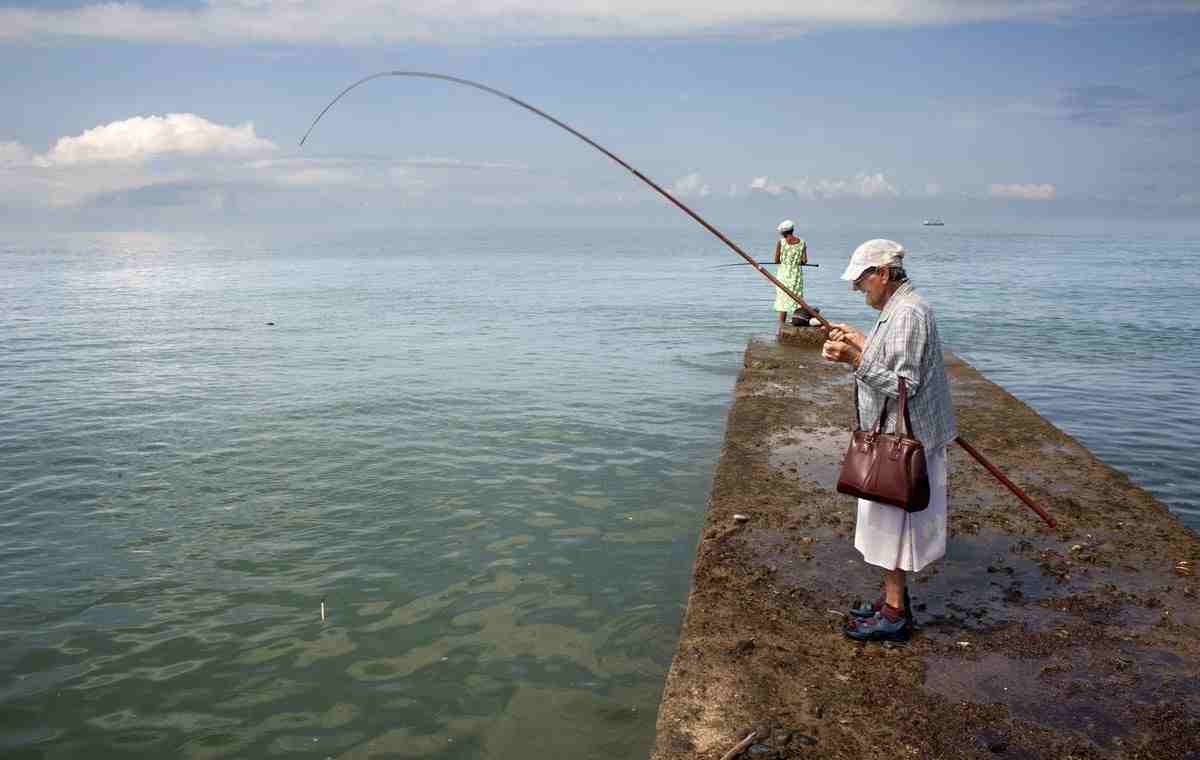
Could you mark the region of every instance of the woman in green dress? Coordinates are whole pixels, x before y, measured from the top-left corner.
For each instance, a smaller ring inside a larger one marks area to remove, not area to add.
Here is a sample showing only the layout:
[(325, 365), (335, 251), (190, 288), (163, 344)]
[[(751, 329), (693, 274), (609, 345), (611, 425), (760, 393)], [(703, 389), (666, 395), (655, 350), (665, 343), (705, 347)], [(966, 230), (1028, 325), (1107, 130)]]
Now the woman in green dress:
[[(776, 277), (799, 296), (803, 296), (803, 266), (808, 261), (805, 241), (794, 235), (794, 223), (790, 220), (785, 220), (779, 224), (777, 228), (781, 236), (775, 248), (774, 262), (779, 265)], [(778, 335), (787, 321), (789, 314), (801, 306), (777, 286), (774, 307), (779, 313)]]

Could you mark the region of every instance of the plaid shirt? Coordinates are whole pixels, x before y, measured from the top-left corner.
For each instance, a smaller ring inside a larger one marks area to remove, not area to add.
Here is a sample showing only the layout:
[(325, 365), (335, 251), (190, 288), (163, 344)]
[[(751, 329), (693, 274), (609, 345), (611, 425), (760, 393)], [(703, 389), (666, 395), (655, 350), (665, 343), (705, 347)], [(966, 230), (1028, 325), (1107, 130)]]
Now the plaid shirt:
[(947, 375), (944, 367), (942, 346), (931, 307), (915, 291), (910, 282), (904, 282), (891, 296), (867, 338), (859, 367), (855, 371), (859, 407), (861, 415), (860, 426), (872, 430), (878, 420), (885, 400), (889, 398), (884, 432), (895, 432), (898, 407), (898, 377), (903, 376), (907, 381), (910, 417), (913, 424), (911, 434), (928, 449), (946, 446), (958, 435)]

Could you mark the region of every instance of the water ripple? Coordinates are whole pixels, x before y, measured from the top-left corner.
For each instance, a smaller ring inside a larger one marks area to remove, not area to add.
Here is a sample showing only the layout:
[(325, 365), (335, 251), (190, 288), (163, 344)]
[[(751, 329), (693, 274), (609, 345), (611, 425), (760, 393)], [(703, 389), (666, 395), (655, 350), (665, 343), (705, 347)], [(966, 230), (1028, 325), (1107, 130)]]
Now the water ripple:
[[(207, 246), (155, 237), (95, 240), (35, 251), (0, 245), (6, 278), (0, 393), (0, 638), (0, 749), (33, 755), (249, 757), (411, 751), (450, 757), (525, 757), (528, 746), (512, 738), (536, 723), (575, 753), (642, 758), (687, 591), (691, 554), (746, 337), (772, 330), (771, 291), (746, 273), (715, 276), (707, 267), (728, 257), (716, 247), (607, 231), (579, 237), (531, 230), (471, 259), (450, 288), (423, 261), (446, 240), (433, 236), (334, 247), (312, 244), (284, 249)], [(1197, 342), (1191, 243), (1026, 235), (978, 236), (942, 231), (911, 236), (914, 276), (937, 310), (949, 346), (1154, 492), (1193, 525), (1200, 525), (1200, 489), (1191, 471), (1196, 443), (1187, 411), (1200, 373), (1198, 354), (1168, 348)], [(1105, 264), (1104, 256), (1147, 259), (1120, 284), (1138, 312), (1107, 315), (1108, 291), (1080, 287), (1065, 273)], [(812, 300), (840, 318), (868, 325), (873, 316), (836, 282), (812, 277)], [(855, 231), (812, 230), (812, 254), (839, 258), (857, 243)]]

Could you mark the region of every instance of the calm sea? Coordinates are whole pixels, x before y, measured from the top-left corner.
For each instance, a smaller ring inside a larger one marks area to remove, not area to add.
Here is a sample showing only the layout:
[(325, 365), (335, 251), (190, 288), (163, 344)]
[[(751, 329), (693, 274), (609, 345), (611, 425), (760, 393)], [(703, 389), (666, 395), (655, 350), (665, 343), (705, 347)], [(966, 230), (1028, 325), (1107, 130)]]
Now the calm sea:
[[(497, 231), (484, 240), (431, 230), (337, 242), (220, 244), (193, 238), (108, 235), (41, 245), (0, 245), (0, 753), (7, 757), (360, 757), (517, 758), (643, 758), (688, 590), (691, 560), (746, 338), (773, 331), (772, 289), (745, 267), (710, 268), (737, 259), (683, 221), (669, 230)], [(828, 315), (868, 326), (875, 314), (836, 280), (848, 252), (865, 237), (895, 237), (910, 247), (913, 280), (936, 307), (947, 345), (1157, 495), (1193, 527), (1200, 527), (1195, 400), (1200, 394), (1198, 246), (1182, 236), (1023, 234), (882, 226), (874, 229), (805, 229), (814, 262), (807, 293)], [(728, 232), (766, 257), (774, 241), (769, 229)]]

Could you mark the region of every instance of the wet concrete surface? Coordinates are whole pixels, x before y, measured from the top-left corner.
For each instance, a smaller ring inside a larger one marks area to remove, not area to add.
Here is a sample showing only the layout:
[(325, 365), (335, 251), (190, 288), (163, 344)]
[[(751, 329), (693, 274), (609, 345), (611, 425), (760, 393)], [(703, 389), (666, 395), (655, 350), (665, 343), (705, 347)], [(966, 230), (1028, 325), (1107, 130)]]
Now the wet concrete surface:
[[(719, 758), (752, 729), (758, 735), (741, 757), (758, 758), (1200, 758), (1200, 583), (1193, 571), (1200, 563), (1200, 541), (1155, 499), (965, 363), (947, 357), (961, 434), (1051, 513), (1059, 523), (1053, 531), (957, 446), (949, 450), (950, 536), (947, 557), (909, 579), (917, 626), (912, 640), (899, 645), (857, 644), (840, 635), (847, 607), (879, 595), (880, 575), (853, 550), (854, 502), (833, 491), (853, 412), (848, 370), (819, 359), (817, 331), (796, 330), (779, 341), (751, 341), (737, 386), (696, 559), (687, 613), (659, 712), (654, 759)], [(751, 517), (745, 524), (733, 521), (735, 512)]]

